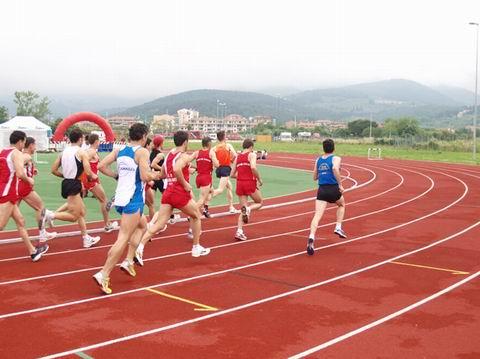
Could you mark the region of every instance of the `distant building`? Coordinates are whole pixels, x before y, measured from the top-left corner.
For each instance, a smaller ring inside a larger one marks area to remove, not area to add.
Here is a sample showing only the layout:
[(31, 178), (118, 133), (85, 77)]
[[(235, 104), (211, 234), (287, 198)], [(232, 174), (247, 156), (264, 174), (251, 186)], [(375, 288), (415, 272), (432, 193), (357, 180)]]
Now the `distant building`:
[(186, 124), (195, 119), (199, 119), (199, 112), (192, 109), (181, 109), (177, 111), (179, 125), (182, 126)]
[(313, 129), (316, 127), (325, 127), (329, 129), (334, 129), (347, 128), (347, 124), (342, 122), (338, 122), (330, 120), (319, 120), (313, 121), (301, 120), (293, 121), (295, 120), (290, 120), (285, 123), (286, 128), (293, 128), (297, 127), (298, 128)]
[(175, 124), (176, 117), (171, 115), (163, 114), (165, 115), (154, 115), (150, 127), (153, 132), (162, 131), (170, 131), (174, 128)]
[(140, 122), (144, 122), (142, 120), (137, 117), (131, 116), (111, 116), (113, 117), (109, 117), (106, 119), (112, 128), (129, 128), (132, 124)]

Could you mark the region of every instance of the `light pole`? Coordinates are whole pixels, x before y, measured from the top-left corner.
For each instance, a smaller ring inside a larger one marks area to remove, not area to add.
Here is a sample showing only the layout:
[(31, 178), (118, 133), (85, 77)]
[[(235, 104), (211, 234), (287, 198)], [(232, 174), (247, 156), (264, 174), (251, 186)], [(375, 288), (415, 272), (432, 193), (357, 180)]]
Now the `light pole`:
[(479, 46), (479, 23), (471, 22), (468, 24), (476, 26), (476, 61), (475, 84), (475, 99), (474, 106), (473, 129), (473, 158), (475, 162), (476, 160), (476, 141), (477, 119), (477, 106), (478, 78), (478, 68)]

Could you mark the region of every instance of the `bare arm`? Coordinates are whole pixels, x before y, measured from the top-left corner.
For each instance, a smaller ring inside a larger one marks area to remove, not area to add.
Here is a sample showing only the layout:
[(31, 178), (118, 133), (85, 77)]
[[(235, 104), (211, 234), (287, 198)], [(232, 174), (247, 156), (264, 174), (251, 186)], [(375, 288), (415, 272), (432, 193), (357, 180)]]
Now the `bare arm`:
[(157, 172), (152, 172), (150, 168), (149, 161), (149, 153), (147, 149), (143, 148), (139, 148), (135, 153), (135, 157), (139, 167), (140, 173), (140, 177), (143, 182), (148, 182), (153, 181), (159, 179), (160, 174)]
[(337, 156), (334, 156), (333, 161), (333, 172), (335, 179), (336, 179), (339, 186), (340, 192), (343, 193), (344, 191), (344, 189), (342, 185), (341, 178), (340, 170), (341, 168), (341, 158)]
[(52, 174), (58, 177), (63, 178), (63, 174), (62, 173), (59, 169), (61, 165), (61, 153), (55, 160), (53, 164), (52, 163), (51, 172)]
[(117, 179), (118, 177), (118, 173), (116, 173), (110, 168), (111, 164), (115, 162), (118, 156), (119, 149), (115, 149), (110, 153), (103, 159), (100, 162), (98, 166), (99, 171), (104, 174), (110, 177)]
[(219, 162), (216, 156), (216, 154), (214, 150), (212, 148), (210, 151), (210, 157), (212, 161), (214, 168), (218, 168), (219, 166)]
[(80, 149), (77, 153), (78, 158), (80, 159), (83, 165), (84, 171), (89, 181), (90, 180), (94, 180), (99, 177), (98, 176), (92, 172), (90, 165), (90, 160), (86, 151)]
[(227, 148), (228, 148), (230, 152), (231, 159), (232, 163), (236, 158), (237, 156), (237, 154), (235, 150), (231, 144), (227, 144)]
[(174, 171), (175, 176), (178, 182), (182, 185), (184, 189), (188, 192), (192, 191), (192, 187), (190, 185), (185, 179), (183, 175), (182, 169), (186, 166), (193, 160), (193, 156), (185, 154), (182, 154), (180, 158), (175, 162)]
[(248, 157), (249, 159), (250, 165), (252, 172), (255, 176), (256, 177), (258, 182), (261, 185), (259, 186), (263, 185), (263, 182), (260, 177), (260, 174), (257, 168), (256, 162), (257, 158), (256, 157), (256, 153), (252, 152), (251, 152)]
[(235, 178), (237, 177), (237, 159), (236, 157), (233, 163), (230, 177)]
[(316, 181), (318, 180), (318, 172), (317, 168), (318, 164), (318, 159), (317, 159), (314, 164), (313, 173), (313, 180)]
[(152, 168), (158, 171), (161, 171), (162, 167), (159, 164), (160, 161), (165, 158), (165, 155), (162, 153), (158, 153), (156, 157), (153, 160), (151, 164), (151, 168)]
[(23, 153), (15, 149), (13, 152), (12, 156), (15, 172), (17, 178), (29, 183), (30, 183), (32, 186), (34, 182), (32, 178), (29, 178), (26, 174), (24, 166), (25, 162), (25, 158)]

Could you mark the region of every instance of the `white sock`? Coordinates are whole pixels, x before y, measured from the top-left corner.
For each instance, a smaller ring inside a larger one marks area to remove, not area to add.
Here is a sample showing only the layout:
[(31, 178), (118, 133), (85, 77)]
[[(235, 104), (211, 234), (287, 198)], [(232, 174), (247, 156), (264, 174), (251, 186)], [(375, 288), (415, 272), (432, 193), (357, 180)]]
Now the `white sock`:
[(140, 243), (137, 248), (138, 251), (143, 252), (144, 248), (144, 244)]
[(45, 237), (46, 235), (46, 230), (45, 229), (41, 229), (39, 234), (40, 234), (41, 237)]
[(315, 239), (315, 233), (310, 233), (309, 239), (310, 238)]
[(243, 234), (243, 229), (239, 228), (237, 229), (237, 233), (242, 234)]
[(341, 229), (341, 223), (336, 223), (336, 225), (335, 229), (337, 230)]

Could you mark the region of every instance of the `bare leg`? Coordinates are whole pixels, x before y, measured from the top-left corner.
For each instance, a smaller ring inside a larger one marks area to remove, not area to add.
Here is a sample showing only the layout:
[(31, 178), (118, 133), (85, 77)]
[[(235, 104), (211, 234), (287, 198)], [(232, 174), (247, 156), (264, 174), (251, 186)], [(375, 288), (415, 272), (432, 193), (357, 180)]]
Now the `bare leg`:
[(123, 214), (121, 218), (121, 223), (117, 239), (113, 246), (111, 248), (108, 253), (107, 259), (102, 269), (102, 273), (105, 278), (109, 278), (111, 272), (120, 259), (122, 255), (128, 244), (128, 242), (133, 233), (137, 228), (138, 223), (140, 219), (140, 212), (133, 214)]
[[(248, 212), (246, 213), (251, 213), (251, 211), (255, 211), (261, 208), (263, 204), (263, 199), (260, 191), (257, 188), (257, 190), (249, 196), (253, 199), (254, 203), (249, 206), (248, 205), (248, 197), (246, 196), (239, 196), (240, 207), (244, 206), (248, 208)], [(242, 214), (239, 215), (238, 224), (238, 232), (243, 233), (243, 223)]]
[[(246, 208), (248, 205), (248, 197), (246, 196), (238, 196), (239, 200), (239, 203), (241, 207), (245, 206)], [(238, 221), (237, 232), (242, 233), (243, 233), (243, 222), (242, 215), (240, 212), (238, 219)]]
[(61, 207), (62, 211), (56, 211), (54, 214), (54, 219), (70, 222), (77, 222), (80, 217), (84, 215), (84, 206), (83, 201), (79, 193), (76, 196), (68, 196), (66, 206), (67, 210), (65, 211), (63, 210), (65, 205)]
[(41, 210), (43, 209), (44, 205), (44, 204), (42, 200), (38, 194), (34, 191), (33, 191), (26, 197), (22, 199), (30, 206), (30, 207), (36, 211), (36, 219), (37, 223), (40, 219), (41, 215)]
[(204, 205), (207, 205), (209, 200), (211, 189), (211, 187), (209, 186), (205, 186), (200, 188), (200, 194), (199, 199), (197, 203), (199, 209), (202, 210)]
[(152, 223), (151, 227), (147, 229), (142, 238), (140, 243), (144, 244), (150, 240), (156, 232), (164, 228), (168, 221), (174, 208), (167, 204), (161, 204), (158, 214), (156, 222)]
[(341, 228), (342, 223), (344, 218), (345, 212), (345, 201), (343, 195), (336, 203), (338, 207), (336, 215), (337, 220), (336, 223), (336, 228)]
[(233, 188), (229, 177), (227, 177), (227, 183), (226, 187), (227, 191), (227, 199), (229, 206), (229, 208), (232, 208), (233, 206), (233, 193), (232, 188)]
[(0, 230), (3, 230), (12, 215), (13, 210), (15, 206), (11, 202), (8, 202), (0, 204)]
[(19, 209), (18, 206), (15, 205), (12, 212), (12, 217), (16, 224), (19, 234), (21, 237), (24, 243), (25, 244), (30, 255), (34, 253), (35, 252), (35, 248), (31, 242), (28, 235), (27, 231), (25, 227), (25, 222), (24, 218)]
[(327, 205), (327, 202), (325, 201), (316, 200), (315, 205), (315, 214), (311, 222), (310, 231), (310, 236), (309, 238), (315, 239), (315, 234), (317, 230), (318, 225), (324, 213), (325, 209)]
[(91, 189), (91, 191), (95, 196), (99, 202), (100, 203), (100, 207), (102, 214), (105, 227), (106, 226), (110, 224), (109, 215), (108, 211), (106, 210), (106, 206), (107, 200), (105, 192), (101, 184), (97, 184), (96, 186)]
[(201, 225), (200, 214), (197, 203), (192, 199), (185, 206), (180, 209), (183, 213), (190, 217), (190, 228), (192, 229), (193, 239), (193, 245), (198, 245), (201, 233)]
[(215, 189), (213, 193), (213, 197), (214, 197), (222, 193), (225, 189), (228, 183), (229, 177), (221, 177), (219, 180), (219, 184), (217, 189)]
[(154, 202), (154, 192), (150, 187), (149, 189), (145, 191), (145, 204), (147, 205), (149, 212), (149, 218), (152, 219), (155, 213)]
[(130, 239), (129, 242), (128, 252), (126, 257), (129, 262), (132, 263), (134, 259), (135, 253), (136, 250), (139, 244), (141, 243), (142, 237), (146, 230), (147, 221), (145, 216), (141, 216), (140, 220), (136, 229)]

